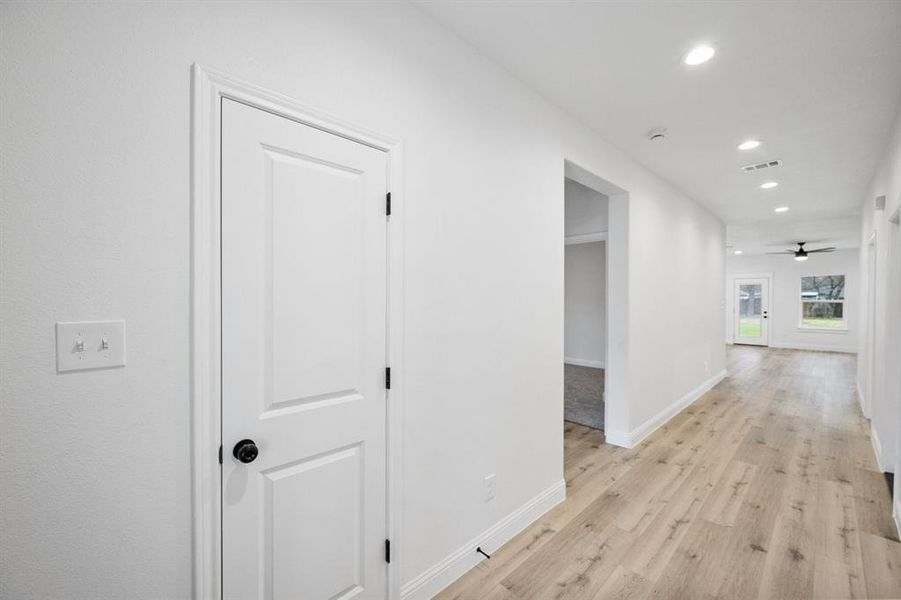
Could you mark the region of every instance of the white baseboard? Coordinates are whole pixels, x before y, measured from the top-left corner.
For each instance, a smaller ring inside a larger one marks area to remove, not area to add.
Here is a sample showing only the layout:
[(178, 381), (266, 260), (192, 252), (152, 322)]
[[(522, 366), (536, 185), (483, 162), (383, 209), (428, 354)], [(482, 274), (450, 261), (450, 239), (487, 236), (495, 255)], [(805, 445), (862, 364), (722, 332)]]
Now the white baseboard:
[(522, 531), (555, 506), (565, 500), (566, 494), (565, 480), (561, 480), (542, 492), (500, 521), (474, 538), (432, 567), (401, 587), (401, 600), (426, 600), (432, 598), (475, 566), (485, 559), (476, 553), (476, 548), (480, 546), (489, 553), (494, 551)]
[(901, 498), (895, 497), (893, 504), (893, 517), (899, 537), (901, 537)]
[(835, 352), (842, 353), (848, 353), (857, 354), (857, 348), (853, 346), (828, 346), (813, 344), (775, 342), (770, 344), (770, 347), (782, 349), (791, 349), (813, 351)]
[(722, 370), (682, 397), (634, 429), (628, 432), (623, 431), (607, 430), (605, 434), (607, 443), (628, 448), (633, 448), (682, 410), (690, 405), (715, 386), (727, 376), (727, 370)]
[(604, 369), (605, 367), (605, 361), (598, 361), (583, 359), (568, 357), (564, 357), (564, 363), (572, 365), (590, 367)]
[(632, 447), (631, 440), (631, 436), (630, 432), (618, 431), (620, 430), (605, 429), (604, 433), (605, 435), (605, 442), (609, 444), (621, 447), (630, 448)]
[(882, 445), (875, 428), (870, 424), (870, 432), (871, 444), (879, 470), (884, 473), (888, 470), (883, 466), (882, 454)]
[(864, 408), (864, 396), (861, 388), (859, 379), (855, 378), (855, 382), (858, 402), (862, 412), (866, 416)]

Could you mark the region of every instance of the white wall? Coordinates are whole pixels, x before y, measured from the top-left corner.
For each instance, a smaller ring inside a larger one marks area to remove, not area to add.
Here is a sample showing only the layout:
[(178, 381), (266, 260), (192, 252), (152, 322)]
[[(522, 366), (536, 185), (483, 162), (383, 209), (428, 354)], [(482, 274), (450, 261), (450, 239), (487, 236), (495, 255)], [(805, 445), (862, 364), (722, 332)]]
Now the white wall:
[[(770, 345), (774, 347), (851, 352), (857, 352), (861, 331), (860, 321), (859, 290), (861, 280), (859, 270), (859, 252), (855, 249), (810, 255), (808, 261), (798, 262), (789, 255), (751, 255), (731, 256), (727, 259), (726, 294), (726, 341), (732, 343), (734, 336), (734, 278), (748, 274), (772, 274), (770, 294), (771, 298), (769, 321)], [(847, 331), (827, 332), (800, 329), (800, 278), (813, 275), (846, 275), (844, 309)]]
[(565, 236), (604, 232), (608, 231), (608, 197), (582, 184), (567, 178), (564, 185), (565, 207)]
[[(867, 312), (871, 309), (867, 298), (869, 282), (870, 239), (875, 234), (876, 271), (875, 292), (875, 347), (864, 334), (859, 341), (858, 368), (858, 389), (862, 400), (868, 405), (875, 450), (882, 469), (901, 474), (901, 467), (898, 447), (901, 436), (901, 234), (897, 222), (901, 208), (901, 111), (881, 161), (861, 203), (861, 244), (860, 267), (863, 281), (860, 288), (861, 324), (867, 323)], [(895, 499), (896, 523), (901, 517), (901, 478), (896, 478)], [(874, 210), (874, 199), (882, 194), (886, 197), (884, 210)], [(872, 365), (874, 374), (873, 385), (868, 385), (868, 374)]]
[[(724, 367), (722, 302), (724, 227), (718, 219), (532, 92), (411, 6), (397, 3), (178, 3), (107, 4), (5, 3), (0, 8), (2, 199), (0, 247), (2, 410), (0, 425), (0, 596), (7, 598), (187, 598), (191, 589), (191, 399), (189, 394), (190, 186), (190, 66), (195, 61), (291, 97), (405, 142), (405, 172), (405, 359), (395, 383), (405, 389), (403, 535), (397, 540), (403, 581), (407, 583), (560, 480), (563, 475), (562, 427), (564, 158), (630, 191), (628, 201), (612, 207), (627, 225), (628, 254), (610, 259), (628, 266), (628, 337), (613, 348), (632, 365), (622, 386), (630, 405), (610, 424), (628, 431), (666, 408)], [(54, 367), (54, 321), (111, 318), (128, 321), (128, 365), (124, 369), (56, 375)], [(497, 500), (482, 502), (482, 477), (497, 473)], [(660, 289), (670, 290), (665, 304), (658, 301)]]
[(588, 243), (565, 246), (565, 306), (564, 355), (566, 361), (587, 366), (604, 367), (606, 355), (606, 242), (601, 242)]

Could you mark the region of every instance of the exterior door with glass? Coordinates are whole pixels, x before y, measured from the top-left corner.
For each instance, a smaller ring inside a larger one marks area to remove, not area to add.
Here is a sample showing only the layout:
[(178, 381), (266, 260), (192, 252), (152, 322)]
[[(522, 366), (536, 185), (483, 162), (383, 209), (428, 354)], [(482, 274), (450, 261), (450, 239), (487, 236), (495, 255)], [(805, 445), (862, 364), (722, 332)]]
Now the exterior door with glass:
[(768, 345), (769, 301), (769, 278), (764, 278), (735, 279), (734, 316), (734, 343), (766, 346)]

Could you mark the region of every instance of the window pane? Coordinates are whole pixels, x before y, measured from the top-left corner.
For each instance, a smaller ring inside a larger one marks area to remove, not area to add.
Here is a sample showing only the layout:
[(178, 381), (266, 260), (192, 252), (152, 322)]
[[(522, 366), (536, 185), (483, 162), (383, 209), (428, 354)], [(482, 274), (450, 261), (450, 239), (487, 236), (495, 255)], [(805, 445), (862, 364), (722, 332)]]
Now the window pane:
[(761, 337), (762, 327), (762, 286), (759, 284), (741, 284), (739, 290), (739, 336), (749, 338), (757, 338)]
[(827, 276), (813, 276), (801, 278), (801, 297), (803, 301), (820, 300), (844, 300), (844, 293), (845, 279), (844, 275), (831, 275)]
[(838, 302), (806, 301), (802, 303), (802, 327), (823, 328), (845, 328), (843, 316), (843, 302)]

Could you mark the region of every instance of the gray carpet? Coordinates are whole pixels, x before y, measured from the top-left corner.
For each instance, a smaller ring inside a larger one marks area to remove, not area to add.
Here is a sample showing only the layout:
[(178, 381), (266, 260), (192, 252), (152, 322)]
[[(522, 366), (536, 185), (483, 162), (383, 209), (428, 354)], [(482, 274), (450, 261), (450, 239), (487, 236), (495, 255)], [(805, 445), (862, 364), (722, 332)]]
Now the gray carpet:
[(603, 430), (604, 426), (604, 401), (603, 396), (605, 371), (602, 369), (565, 364), (565, 371), (564, 416), (565, 420), (573, 422), (593, 428)]

